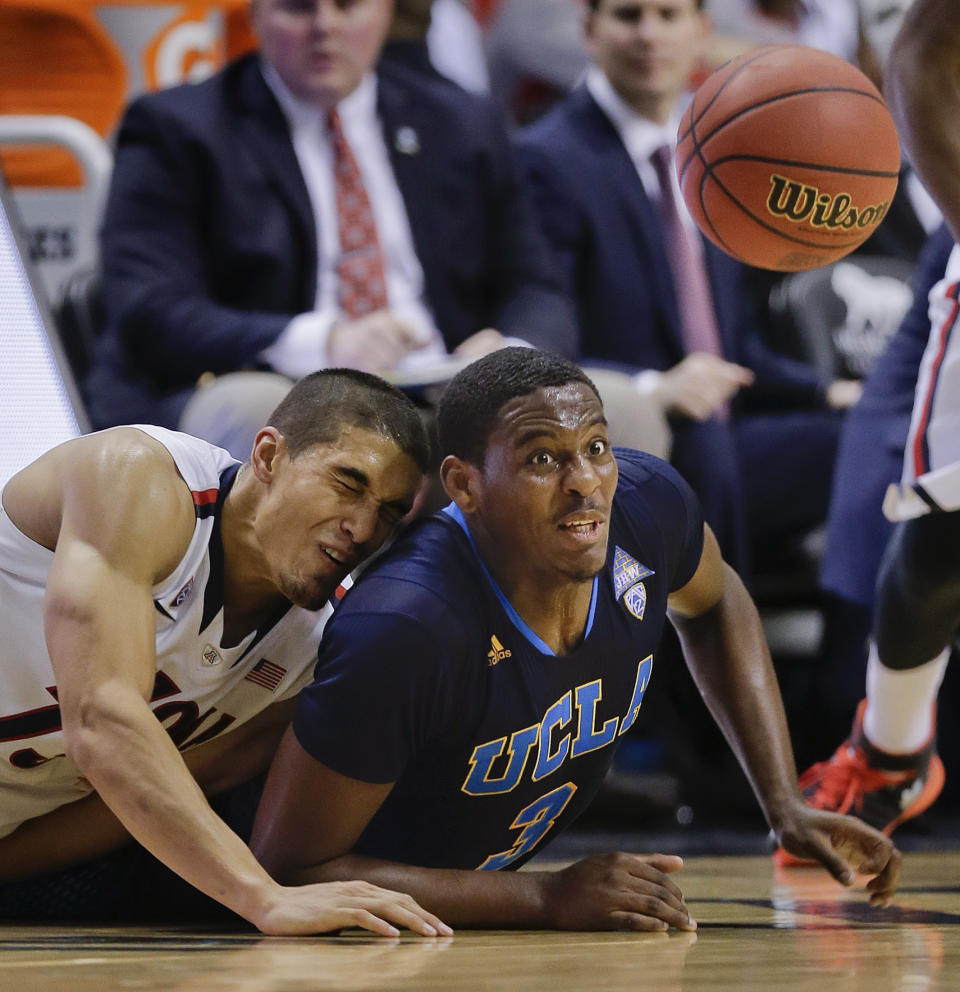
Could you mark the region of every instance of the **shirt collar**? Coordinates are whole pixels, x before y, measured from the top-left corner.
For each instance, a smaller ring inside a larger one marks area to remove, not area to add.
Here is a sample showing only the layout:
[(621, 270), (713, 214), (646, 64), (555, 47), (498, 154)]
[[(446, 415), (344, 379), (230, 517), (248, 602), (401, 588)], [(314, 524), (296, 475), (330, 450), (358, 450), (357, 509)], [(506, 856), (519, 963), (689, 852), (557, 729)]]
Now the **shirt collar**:
[[(510, 602), (486, 566), (477, 548), (464, 515), (458, 506), (452, 501), (439, 512), (450, 516), (460, 527), (466, 536), (484, 574), (506, 614), (517, 629), (540, 653), (549, 656), (557, 656), (550, 647), (522, 618)], [(584, 640), (590, 635), (594, 622), (598, 603), (599, 573), (594, 578), (590, 606), (584, 634)]]
[(654, 151), (665, 144), (672, 148), (676, 141), (676, 134), (685, 101), (681, 101), (666, 125), (661, 125), (640, 115), (616, 92), (605, 73), (595, 65), (587, 69), (586, 86), (589, 93), (617, 130), (631, 158), (638, 167), (647, 162)]
[[(261, 56), (261, 69), (267, 85), (276, 98), (292, 129), (321, 121), (325, 123), (326, 112), (294, 95), (286, 85), (271, 63)], [(377, 77), (373, 71), (366, 73), (357, 87), (337, 104), (336, 108), (342, 121), (354, 119), (367, 119), (376, 114), (377, 94)]]

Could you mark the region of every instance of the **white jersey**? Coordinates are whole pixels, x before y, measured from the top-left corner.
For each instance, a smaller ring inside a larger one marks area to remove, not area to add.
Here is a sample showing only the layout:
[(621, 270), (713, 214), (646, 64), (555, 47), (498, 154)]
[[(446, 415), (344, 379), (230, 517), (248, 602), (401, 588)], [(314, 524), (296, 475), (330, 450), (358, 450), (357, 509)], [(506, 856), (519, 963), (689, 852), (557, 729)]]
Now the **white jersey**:
[(900, 485), (890, 487), (884, 502), (884, 511), (890, 520), (903, 520), (919, 516), (934, 510), (954, 511), (960, 509), (960, 328), (960, 247), (955, 245), (947, 264), (945, 277), (932, 288), (929, 295), (930, 336), (920, 366)]
[[(223, 561), (218, 511), (240, 465), (226, 451), (190, 436), (158, 428), (137, 426), (168, 448), (195, 501), (196, 523), (191, 543), (175, 571), (152, 589), (156, 610), (156, 677), (150, 707), (181, 751), (241, 725), (274, 702), (290, 696), (310, 681), (321, 633), (334, 608), (329, 604), (316, 613), (292, 606), (276, 625), (262, 633), (255, 631), (234, 647), (221, 646)], [(43, 600), (53, 552), (26, 538), (0, 508), (0, 836), (6, 835), (24, 821), (88, 794), (92, 789), (74, 764), (66, 758), (55, 680), (43, 633)]]

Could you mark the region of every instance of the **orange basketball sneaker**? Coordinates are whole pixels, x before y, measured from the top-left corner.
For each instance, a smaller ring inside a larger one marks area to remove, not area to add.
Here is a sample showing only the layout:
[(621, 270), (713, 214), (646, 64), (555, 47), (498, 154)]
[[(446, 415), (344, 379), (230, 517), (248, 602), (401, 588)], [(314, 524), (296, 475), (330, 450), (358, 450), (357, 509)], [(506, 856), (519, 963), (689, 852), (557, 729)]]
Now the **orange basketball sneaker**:
[[(865, 699), (859, 704), (850, 736), (827, 761), (816, 763), (800, 776), (799, 786), (805, 802), (810, 807), (856, 816), (888, 836), (903, 822), (922, 813), (936, 800), (944, 786), (945, 774), (942, 762), (934, 750), (935, 729), (924, 748), (909, 755), (893, 755), (879, 750), (868, 741), (862, 730), (862, 719), (866, 704)], [(815, 864), (815, 862), (795, 857), (780, 847), (774, 853), (775, 863), (782, 867)]]

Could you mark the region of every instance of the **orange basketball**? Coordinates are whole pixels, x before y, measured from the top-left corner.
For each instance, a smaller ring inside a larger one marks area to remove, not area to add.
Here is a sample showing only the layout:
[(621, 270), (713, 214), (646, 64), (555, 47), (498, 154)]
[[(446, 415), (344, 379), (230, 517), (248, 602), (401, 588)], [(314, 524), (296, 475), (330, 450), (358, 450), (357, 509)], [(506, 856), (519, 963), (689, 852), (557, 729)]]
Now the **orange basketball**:
[(678, 130), (677, 167), (683, 197), (700, 230), (724, 251), (748, 264), (773, 270), (792, 271), (819, 267), (847, 254), (869, 237), (886, 214), (897, 186), (900, 152), (895, 124), (877, 88), (854, 65), (827, 53), (800, 46), (771, 46), (751, 51), (715, 71), (696, 91)]

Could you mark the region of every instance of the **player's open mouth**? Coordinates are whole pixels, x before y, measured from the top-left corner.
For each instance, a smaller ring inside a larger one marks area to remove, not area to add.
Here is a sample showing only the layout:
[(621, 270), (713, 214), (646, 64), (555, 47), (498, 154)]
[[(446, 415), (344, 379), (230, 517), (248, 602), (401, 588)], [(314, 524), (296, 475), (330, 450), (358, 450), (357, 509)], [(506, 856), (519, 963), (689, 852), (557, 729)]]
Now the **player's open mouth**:
[(347, 560), (347, 555), (337, 549), (321, 545), (321, 550), (339, 566), (343, 566)]
[(579, 537), (592, 537), (598, 535), (602, 526), (602, 521), (590, 519), (581, 519), (565, 521), (559, 524), (559, 529)]

